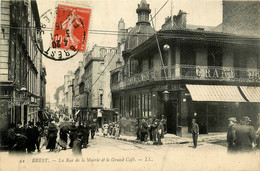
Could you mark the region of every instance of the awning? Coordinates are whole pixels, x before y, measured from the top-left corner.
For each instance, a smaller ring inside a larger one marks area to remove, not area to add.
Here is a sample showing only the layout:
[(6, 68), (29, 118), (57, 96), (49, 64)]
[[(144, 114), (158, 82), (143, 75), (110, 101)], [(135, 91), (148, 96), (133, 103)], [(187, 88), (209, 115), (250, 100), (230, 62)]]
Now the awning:
[(243, 86), (240, 86), (241, 89), (245, 96), (248, 100), (250, 102), (260, 102), (260, 87)]
[(237, 86), (233, 86), (215, 85), (189, 85), (187, 84), (186, 86), (190, 93), (193, 101), (207, 101), (226, 102), (246, 102), (246, 100), (241, 95)]

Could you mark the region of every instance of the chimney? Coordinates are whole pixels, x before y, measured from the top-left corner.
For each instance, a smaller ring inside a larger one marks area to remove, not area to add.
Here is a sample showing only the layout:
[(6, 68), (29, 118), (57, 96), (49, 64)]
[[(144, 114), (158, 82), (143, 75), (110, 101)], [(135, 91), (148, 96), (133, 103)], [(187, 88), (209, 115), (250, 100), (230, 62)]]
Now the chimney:
[(124, 43), (126, 32), (124, 19), (121, 18), (118, 24), (118, 40), (117, 40), (119, 45), (120, 44), (121, 44), (123, 41)]
[(181, 10), (180, 9), (178, 15), (173, 17), (174, 21), (180, 30), (181, 29), (186, 29), (186, 25), (187, 19), (186, 20), (187, 14), (187, 13)]

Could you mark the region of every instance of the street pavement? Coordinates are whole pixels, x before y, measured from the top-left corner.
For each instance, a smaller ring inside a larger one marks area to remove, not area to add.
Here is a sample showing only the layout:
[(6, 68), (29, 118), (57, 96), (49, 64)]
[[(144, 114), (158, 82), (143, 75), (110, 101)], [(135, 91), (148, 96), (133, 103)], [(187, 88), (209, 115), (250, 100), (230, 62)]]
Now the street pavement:
[(248, 154), (231, 155), (227, 154), (226, 147), (221, 145), (206, 143), (208, 142), (199, 142), (197, 149), (192, 149), (192, 143), (178, 144), (168, 144), (160, 146), (156, 145), (148, 145), (123, 141), (96, 136), (94, 140), (90, 140), (89, 147), (82, 150), (82, 156), (73, 156), (71, 149), (63, 150), (56, 152), (50, 152), (45, 149), (40, 153), (36, 152), (30, 155), (22, 156), (11, 156), (6, 152), (0, 152), (0, 170), (13, 170), (30, 170), (34, 171), (51, 170), (68, 170), (72, 171), (77, 170), (148, 170), (170, 170), (168, 171), (177, 170), (259, 170), (260, 166), (260, 160), (259, 151)]

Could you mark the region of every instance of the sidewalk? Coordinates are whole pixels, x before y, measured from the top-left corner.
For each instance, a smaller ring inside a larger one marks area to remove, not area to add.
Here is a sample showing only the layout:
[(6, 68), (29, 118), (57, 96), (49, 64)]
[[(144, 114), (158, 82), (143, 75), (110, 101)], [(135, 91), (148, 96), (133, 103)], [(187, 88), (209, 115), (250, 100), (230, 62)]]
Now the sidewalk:
[[(191, 143), (193, 142), (191, 133), (190, 135), (189, 133), (190, 137), (180, 137), (173, 134), (165, 134), (163, 140), (162, 138), (162, 143), (165, 144), (180, 144)], [(198, 142), (213, 142), (222, 141), (226, 140), (226, 133), (211, 133), (207, 134), (200, 134), (198, 140)], [(105, 138), (115, 139), (118, 140), (130, 142), (135, 143), (145, 144), (148, 145), (153, 145), (153, 143), (152, 141), (142, 142), (140, 140), (136, 140), (136, 137), (134, 136), (130, 136), (120, 135), (120, 137), (118, 137), (107, 135)], [(104, 137), (102, 132), (102, 130), (99, 130), (99, 132), (95, 134), (98, 136)]]

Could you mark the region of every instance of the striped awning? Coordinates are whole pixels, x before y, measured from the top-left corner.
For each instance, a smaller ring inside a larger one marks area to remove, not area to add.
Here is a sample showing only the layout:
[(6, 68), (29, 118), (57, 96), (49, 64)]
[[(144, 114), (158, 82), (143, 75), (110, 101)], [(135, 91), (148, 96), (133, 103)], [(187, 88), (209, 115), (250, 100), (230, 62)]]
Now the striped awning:
[(260, 102), (260, 87), (244, 86), (240, 86), (241, 89), (245, 96), (248, 100), (250, 102)]
[(192, 100), (195, 101), (207, 101), (226, 102), (246, 102), (246, 101), (242, 96), (237, 86), (233, 86), (217, 85), (191, 85), (187, 84), (186, 86), (191, 95)]

